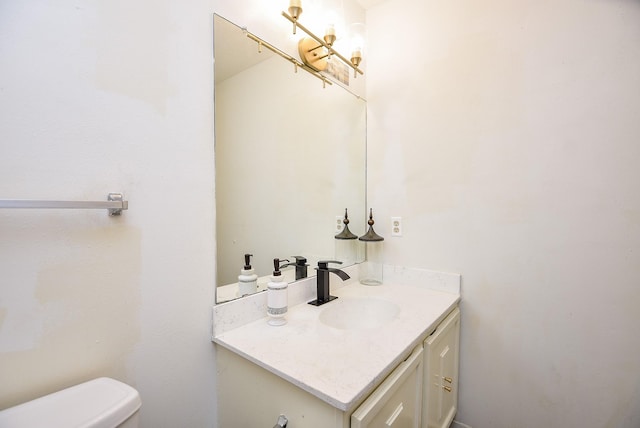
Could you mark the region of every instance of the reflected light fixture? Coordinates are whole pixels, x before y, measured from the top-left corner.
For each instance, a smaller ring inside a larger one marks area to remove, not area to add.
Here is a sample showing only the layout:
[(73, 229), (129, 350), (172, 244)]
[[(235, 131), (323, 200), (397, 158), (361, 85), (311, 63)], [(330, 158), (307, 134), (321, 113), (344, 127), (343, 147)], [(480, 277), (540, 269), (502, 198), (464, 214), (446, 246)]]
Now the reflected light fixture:
[(323, 38), (317, 36), (298, 21), (302, 11), (301, 0), (290, 0), (288, 12), (281, 12), (284, 17), (293, 23), (293, 34), (296, 34), (296, 29), (300, 27), (308, 36), (301, 38), (298, 44), (298, 49), (300, 57), (304, 64), (317, 71), (323, 71), (327, 69), (329, 59), (334, 55), (354, 70), (354, 78), (359, 74), (365, 74), (359, 67), (362, 60), (362, 42), (364, 41), (363, 24), (352, 24), (360, 26), (360, 33), (356, 36), (360, 41), (355, 44), (351, 42), (352, 48), (350, 59), (346, 58), (334, 49), (333, 45), (337, 37), (334, 23), (329, 23), (326, 28)]
[(362, 53), (364, 45), (365, 35), (365, 25), (361, 23), (354, 23), (350, 25), (349, 34), (351, 46), (351, 62), (357, 67), (360, 63), (362, 59)]

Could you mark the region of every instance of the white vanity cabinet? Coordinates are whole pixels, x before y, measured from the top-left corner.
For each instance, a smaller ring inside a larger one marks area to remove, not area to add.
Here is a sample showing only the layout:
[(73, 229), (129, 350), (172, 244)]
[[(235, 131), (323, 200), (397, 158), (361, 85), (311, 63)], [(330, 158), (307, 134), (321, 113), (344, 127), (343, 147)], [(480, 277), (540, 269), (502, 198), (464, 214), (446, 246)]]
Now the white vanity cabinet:
[[(450, 425), (457, 409), (457, 393), (460, 311), (456, 306), (429, 336), (420, 338), (420, 344), (370, 393), (345, 411), (339, 409), (268, 370), (221, 346), (217, 346), (217, 370), (219, 426), (239, 428), (273, 427), (279, 414), (284, 414), (289, 420), (288, 428), (444, 428)], [(318, 372), (323, 370), (322, 363), (318, 362)]]
[(424, 357), (425, 375), (423, 392), (424, 396), (423, 415), (423, 428), (444, 428), (449, 427), (456, 413), (458, 395), (457, 391), (458, 383), (460, 319), (460, 310), (456, 307), (424, 342)]
[(369, 396), (351, 416), (351, 428), (372, 428), (376, 427), (393, 428), (421, 428), (423, 363), (423, 346), (419, 345), (406, 360), (397, 367), (373, 393)]
[(218, 411), (220, 427), (252, 428), (257, 427), (273, 427), (279, 414), (283, 414), (290, 420), (288, 426), (299, 428), (375, 428), (379, 427), (400, 428), (419, 428), (422, 409), (423, 348), (420, 344), (369, 396), (353, 413), (341, 411), (264, 369), (223, 348), (218, 348)]
[(283, 414), (289, 419), (288, 427), (295, 428), (420, 428), (422, 408), (423, 347), (421, 343), (354, 411), (341, 411), (303, 390), (228, 350), (218, 347), (218, 404), (219, 426), (239, 428), (273, 427), (279, 414)]
[[(218, 426), (222, 428), (250, 428), (273, 427), (281, 413), (288, 419), (288, 428), (421, 428), (444, 427), (451, 422), (457, 403), (457, 334), (459, 290), (443, 291), (421, 286), (388, 284), (372, 287), (353, 282), (331, 292), (341, 300), (320, 308), (306, 304), (307, 294), (296, 303), (296, 293), (290, 292), (290, 305), (285, 326), (269, 326), (261, 310), (266, 303), (264, 296), (255, 295), (215, 307), (213, 328), (216, 347)], [(381, 302), (397, 309), (392, 319), (371, 327), (371, 322), (334, 326), (330, 321), (342, 314), (352, 315), (361, 305), (378, 310)], [(255, 307), (259, 309), (258, 317), (248, 321), (242, 318)], [(315, 294), (315, 283), (302, 283), (311, 293)]]
[(349, 415), (265, 369), (222, 347), (217, 347), (217, 374), (218, 426), (222, 428), (270, 428), (274, 426), (280, 413), (288, 417), (288, 428), (349, 428)]

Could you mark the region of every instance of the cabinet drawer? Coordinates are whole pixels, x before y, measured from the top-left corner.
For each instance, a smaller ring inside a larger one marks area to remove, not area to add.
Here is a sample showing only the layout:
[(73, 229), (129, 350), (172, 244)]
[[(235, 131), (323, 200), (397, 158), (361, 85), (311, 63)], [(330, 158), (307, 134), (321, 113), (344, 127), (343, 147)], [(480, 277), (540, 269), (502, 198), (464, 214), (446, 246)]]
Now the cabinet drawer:
[(423, 368), (423, 348), (420, 344), (406, 360), (399, 365), (365, 401), (351, 416), (351, 428), (416, 428), (421, 426), (421, 408)]
[(458, 368), (459, 352), (460, 312), (457, 307), (450, 313), (431, 336), (424, 341), (425, 362), (424, 366), (425, 376), (423, 395), (425, 399), (422, 418), (424, 427), (429, 428), (446, 428), (450, 426), (457, 411)]

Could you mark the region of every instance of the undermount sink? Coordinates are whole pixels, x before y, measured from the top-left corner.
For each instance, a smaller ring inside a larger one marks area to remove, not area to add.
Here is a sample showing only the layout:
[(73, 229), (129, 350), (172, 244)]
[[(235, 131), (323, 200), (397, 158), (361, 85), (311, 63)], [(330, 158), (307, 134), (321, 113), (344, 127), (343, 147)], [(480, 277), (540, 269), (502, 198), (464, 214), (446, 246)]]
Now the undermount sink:
[(395, 319), (400, 310), (399, 306), (387, 300), (372, 298), (341, 298), (330, 303), (320, 314), (319, 319), (325, 325), (339, 329), (347, 330), (370, 329), (379, 327)]

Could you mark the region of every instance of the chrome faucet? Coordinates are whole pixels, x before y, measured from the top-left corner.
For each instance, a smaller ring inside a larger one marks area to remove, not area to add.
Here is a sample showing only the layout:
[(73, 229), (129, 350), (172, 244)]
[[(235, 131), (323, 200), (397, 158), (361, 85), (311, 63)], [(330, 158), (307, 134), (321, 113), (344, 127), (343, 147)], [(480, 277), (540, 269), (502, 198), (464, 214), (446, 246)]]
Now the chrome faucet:
[(345, 272), (339, 269), (328, 267), (328, 263), (334, 263), (343, 264), (339, 261), (318, 261), (318, 267), (313, 269), (317, 270), (317, 299), (309, 302), (308, 303), (315, 306), (319, 306), (338, 298), (335, 296), (330, 296), (330, 287), (329, 274), (333, 273), (339, 276), (344, 281), (351, 277)]

